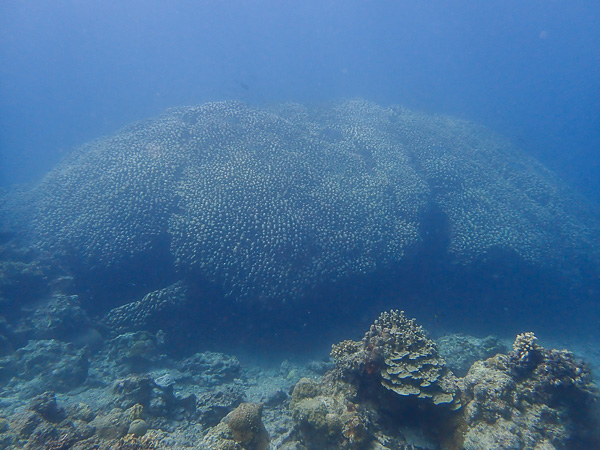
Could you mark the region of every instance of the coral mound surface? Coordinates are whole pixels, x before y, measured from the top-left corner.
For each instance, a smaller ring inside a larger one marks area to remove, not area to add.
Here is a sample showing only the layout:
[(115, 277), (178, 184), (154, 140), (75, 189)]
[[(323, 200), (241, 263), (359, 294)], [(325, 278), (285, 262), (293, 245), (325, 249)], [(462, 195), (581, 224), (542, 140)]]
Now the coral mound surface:
[(599, 260), (597, 223), (593, 217), (586, 217), (577, 199), (545, 167), (514, 150), (509, 143), (484, 128), (458, 119), (418, 114), (396, 106), (383, 107), (359, 99), (317, 106), (287, 104), (258, 108), (235, 102), (219, 102), (170, 110), (158, 118), (134, 124), (112, 136), (94, 141), (73, 152), (29, 194), (33, 212), (31, 223), (40, 247), (59, 255), (77, 271), (114, 270), (116, 274), (141, 263), (151, 273), (169, 270), (214, 284), (230, 299), (294, 299), (317, 287), (395, 266), (430, 238), (427, 221), (432, 215), (448, 226), (438, 243), (454, 262), (469, 263), (497, 248), (533, 264), (563, 266), (567, 256), (583, 256), (585, 260)]

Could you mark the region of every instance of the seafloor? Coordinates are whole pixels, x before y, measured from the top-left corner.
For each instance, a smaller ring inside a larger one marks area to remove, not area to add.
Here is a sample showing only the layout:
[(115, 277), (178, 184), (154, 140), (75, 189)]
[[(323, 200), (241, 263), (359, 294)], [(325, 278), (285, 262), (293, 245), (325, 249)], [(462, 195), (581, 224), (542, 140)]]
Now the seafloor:
[[(459, 334), (447, 334), (432, 341), (420, 326), (397, 311), (382, 314), (368, 330), (356, 330), (352, 337), (366, 333), (361, 340), (336, 342), (330, 355), (320, 349), (300, 361), (244, 352), (239, 354), (205, 351), (174, 357), (164, 332), (127, 332), (105, 339), (95, 329), (100, 327), (80, 307), (77, 296), (68, 294), (72, 278), (48, 279), (49, 296), (27, 307), (29, 314), (4, 318), (0, 328), (3, 346), (0, 361), (0, 448), (57, 449), (149, 449), (153, 448), (260, 449), (354, 449), (521, 448), (597, 448), (599, 437), (598, 392), (591, 373), (600, 369), (600, 349), (586, 342), (538, 342), (530, 332), (506, 340), (495, 336), (480, 338)], [(4, 287), (11, 287), (9, 280), (36, 280), (35, 263), (17, 265), (3, 262)], [(89, 334), (69, 334), (83, 322), (89, 324)], [(544, 349), (567, 347), (575, 353)]]
[(600, 369), (598, 338), (600, 277), (600, 212), (540, 164), (488, 129), (454, 118), (427, 115), (356, 99), (323, 105), (282, 104), (259, 108), (229, 101), (175, 109), (78, 148), (37, 184), (0, 193), (0, 448), (81, 449), (203, 448), (210, 449), (600, 449), (599, 391), (593, 377)]

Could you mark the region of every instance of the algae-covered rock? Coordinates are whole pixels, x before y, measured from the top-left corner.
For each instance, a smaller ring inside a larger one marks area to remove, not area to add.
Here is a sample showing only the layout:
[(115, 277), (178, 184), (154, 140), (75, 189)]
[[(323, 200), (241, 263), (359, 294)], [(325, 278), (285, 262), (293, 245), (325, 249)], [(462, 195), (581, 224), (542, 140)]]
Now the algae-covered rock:
[(22, 316), (12, 331), (16, 340), (22, 342), (30, 340), (47, 340), (52, 339), (67, 340), (72, 339), (89, 330), (91, 322), (81, 305), (81, 302), (77, 295), (66, 295), (55, 293), (31, 309), (25, 308)]
[(437, 345), (439, 354), (445, 361), (447, 366), (458, 376), (465, 376), (473, 363), (480, 360), (484, 360), (494, 356), (499, 353), (506, 353), (508, 349), (496, 336), (489, 336), (483, 339), (478, 338), (461, 334), (449, 334), (441, 337), (435, 340)]
[(199, 421), (206, 427), (212, 427), (216, 425), (232, 410), (244, 402), (245, 395), (243, 386), (236, 384), (226, 384), (226, 385), (215, 387), (198, 395), (197, 408), (197, 412), (199, 417)]
[(161, 332), (155, 334), (145, 331), (138, 331), (125, 333), (119, 335), (107, 342), (108, 351), (107, 355), (110, 360), (115, 362), (118, 372), (124, 376), (129, 374), (142, 372), (154, 366), (160, 365), (161, 358), (164, 359), (164, 340)]
[(64, 408), (58, 406), (56, 401), (54, 392), (48, 391), (33, 398), (30, 403), (29, 409), (37, 413), (45, 420), (54, 423), (60, 423), (66, 416)]
[(365, 411), (351, 401), (356, 393), (355, 389), (350, 385), (340, 382), (328, 386), (324, 383), (319, 383), (304, 377), (298, 382), (293, 391), (290, 406), (292, 416), (302, 441), (312, 448), (360, 448), (373, 440), (373, 436), (366, 430), (370, 423)]
[(144, 436), (148, 430), (148, 424), (142, 419), (135, 419), (130, 423), (129, 428), (127, 433), (139, 437)]
[(52, 339), (53, 340), (32, 340), (25, 346), (19, 349), (13, 354), (0, 358), (0, 385), (6, 383), (10, 389), (17, 389), (24, 398), (30, 397), (48, 391), (66, 392), (82, 384), (87, 379), (89, 364), (88, 357), (85, 351), (76, 348), (72, 345)]
[(120, 438), (127, 434), (131, 421), (129, 415), (124, 411), (114, 407), (109, 413), (96, 416), (91, 422), (91, 425), (95, 427), (97, 436), (101, 439), (106, 440), (112, 440)]
[(215, 352), (201, 352), (186, 358), (179, 363), (179, 370), (195, 378), (197, 383), (215, 386), (232, 381), (242, 375), (242, 367), (238, 359), (234, 356), (224, 354)]
[(79, 419), (74, 415), (70, 415), (71, 408), (64, 408), (58, 404), (53, 392), (46, 392), (32, 399), (27, 406), (17, 408), (11, 416), (7, 428), (0, 431), (0, 448), (21, 449), (51, 449), (76, 448), (77, 443), (92, 437), (96, 431), (95, 427)]
[(253, 403), (242, 403), (225, 417), (220, 423), (209, 431), (201, 443), (201, 448), (220, 450), (267, 450), (269, 447), (269, 435), (262, 422), (262, 405)]
[(165, 320), (165, 314), (178, 312), (185, 307), (187, 290), (185, 284), (181, 282), (177, 282), (165, 288), (153, 291), (145, 295), (142, 299), (125, 304), (113, 309), (106, 314), (103, 320), (103, 324), (110, 329), (114, 335), (124, 331), (139, 330), (143, 329), (146, 330), (154, 328), (159, 329), (161, 321)]
[(465, 401), (464, 416), (468, 426), (465, 433), (465, 449), (493, 448), (522, 448), (526, 449), (549, 448), (596, 448), (600, 443), (600, 421), (596, 410), (599, 399), (597, 389), (592, 381), (589, 368), (567, 351), (547, 350), (538, 345), (534, 333), (524, 333), (517, 336), (511, 353), (507, 355), (498, 355), (485, 361), (475, 362), (462, 382)]
[(309, 378), (301, 378), (297, 383), (293, 389), (291, 398), (290, 403), (290, 407), (293, 408), (297, 403), (301, 401), (309, 398), (313, 398), (317, 396), (319, 392), (319, 388), (317, 382)]

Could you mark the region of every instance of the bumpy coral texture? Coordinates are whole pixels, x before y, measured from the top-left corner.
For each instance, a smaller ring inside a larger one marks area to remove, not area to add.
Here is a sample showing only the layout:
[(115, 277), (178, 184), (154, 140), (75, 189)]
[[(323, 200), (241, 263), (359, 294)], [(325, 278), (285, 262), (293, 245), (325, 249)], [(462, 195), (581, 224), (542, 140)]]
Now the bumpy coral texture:
[(302, 440), (311, 448), (335, 449), (348, 448), (361, 448), (373, 441), (373, 436), (368, 429), (371, 425), (366, 408), (353, 402), (357, 392), (352, 385), (338, 380), (334, 384), (319, 383), (304, 377), (298, 382), (293, 391), (290, 406), (295, 423)]
[(484, 360), (494, 356), (499, 353), (506, 353), (508, 350), (501, 340), (496, 336), (491, 335), (483, 339), (478, 338), (462, 334), (449, 334), (436, 339), (438, 350), (448, 366), (457, 376), (464, 377), (473, 363), (479, 360)]
[(418, 448), (399, 430), (410, 423), (419, 432), (435, 441), (441, 436), (450, 441), (456, 429), (452, 422), (454, 418), (460, 417), (460, 405), (457, 379), (445, 366), (438, 354), (435, 344), (425, 336), (423, 329), (399, 311), (383, 312), (365, 335), (362, 341), (345, 340), (333, 346), (331, 354), (336, 366), (326, 374), (320, 382), (307, 379), (300, 380), (293, 391), (290, 406), (295, 424), (293, 436), (309, 448), (337, 449), (386, 448)]
[(584, 216), (577, 200), (544, 167), (513, 150), (509, 144), (485, 129), (457, 119), (417, 114), (398, 107), (385, 108), (359, 99), (316, 107), (288, 104), (259, 109), (231, 101), (170, 110), (161, 117), (129, 126), (115, 135), (87, 144), (73, 153), (29, 194), (36, 210), (32, 221), (41, 247), (63, 256), (80, 270), (118, 270), (170, 246), (167, 262), (182, 273), (193, 273), (220, 286), (227, 297), (239, 299), (255, 298), (267, 300), (295, 297), (322, 283), (345, 279), (397, 263), (416, 248), (423, 239), (421, 228), (424, 215), (434, 206), (446, 215), (451, 229), (448, 250), (457, 261), (471, 261), (495, 247), (514, 252), (529, 262), (562, 265), (566, 255), (581, 254), (600, 261), (596, 240), (598, 228), (594, 218)]
[(164, 313), (178, 311), (185, 305), (187, 290), (183, 282), (177, 282), (170, 286), (148, 293), (140, 300), (129, 303), (113, 309), (104, 317), (103, 323), (115, 335), (123, 332), (127, 330), (137, 330), (146, 329), (157, 322), (160, 323)]
[[(533, 332), (518, 335), (509, 354), (499, 354), (484, 361), (476, 361), (464, 378), (458, 379), (449, 371), (438, 354), (435, 343), (427, 338), (422, 327), (399, 311), (382, 312), (361, 341), (344, 340), (331, 348), (336, 367), (328, 372), (320, 383), (304, 379), (297, 384), (290, 403), (300, 442), (328, 444), (325, 448), (366, 448), (374, 444), (384, 448), (401, 448), (412, 444), (396, 431), (410, 422), (416, 432), (445, 437), (444, 441), (431, 444), (451, 448), (481, 449), (600, 448), (599, 396), (588, 367), (567, 350), (546, 350), (539, 345)], [(381, 384), (386, 390), (377, 389), (373, 383)], [(351, 434), (347, 432), (349, 424), (353, 425)]]
[(362, 366), (367, 373), (379, 372), (381, 376), (381, 385), (401, 396), (414, 396), (421, 399), (429, 399), (435, 404), (450, 404), (453, 409), (460, 409), (457, 380), (438, 353), (436, 345), (432, 340), (428, 339), (422, 327), (416, 324), (415, 320), (406, 318), (403, 312), (393, 310), (381, 314), (368, 331), (360, 344), (349, 341), (345, 341), (333, 347), (332, 354), (339, 369), (346, 372), (353, 371)]
[(269, 435), (262, 421), (262, 404), (250, 403), (242, 403), (225, 417), (220, 423), (209, 431), (200, 444), (200, 448), (204, 449), (219, 450), (267, 450), (269, 447)]
[(467, 405), (464, 409), (465, 420), (468, 426), (465, 435), (465, 449), (488, 448), (492, 449), (517, 448), (521, 449), (554, 448), (597, 448), (600, 443), (600, 424), (594, 413), (598, 400), (597, 390), (592, 382), (591, 371), (568, 351), (546, 350), (539, 346), (533, 333), (523, 333), (516, 337), (512, 352), (508, 355), (498, 355), (485, 361), (476, 362), (463, 380), (464, 394)]

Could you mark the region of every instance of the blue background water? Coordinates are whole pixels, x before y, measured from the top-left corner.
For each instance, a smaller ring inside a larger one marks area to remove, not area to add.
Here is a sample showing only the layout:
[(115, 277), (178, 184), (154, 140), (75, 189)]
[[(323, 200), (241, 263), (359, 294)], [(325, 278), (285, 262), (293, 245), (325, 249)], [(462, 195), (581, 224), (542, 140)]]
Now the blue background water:
[(594, 0), (566, 1), (405, 1), (163, 1), (149, 0), (115, 1), (5, 1), (0, 4), (0, 185), (35, 181), (75, 145), (111, 132), (132, 121), (159, 114), (167, 107), (236, 98), (253, 104), (288, 100), (301, 102), (358, 96), (384, 104), (398, 103), (411, 108), (460, 116), (489, 126), (506, 135), (563, 175), (567, 180), (596, 201), (600, 198), (600, 4)]

